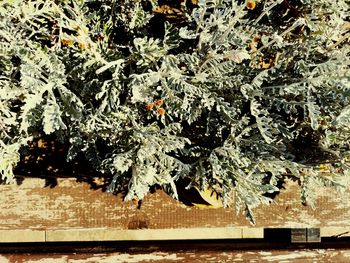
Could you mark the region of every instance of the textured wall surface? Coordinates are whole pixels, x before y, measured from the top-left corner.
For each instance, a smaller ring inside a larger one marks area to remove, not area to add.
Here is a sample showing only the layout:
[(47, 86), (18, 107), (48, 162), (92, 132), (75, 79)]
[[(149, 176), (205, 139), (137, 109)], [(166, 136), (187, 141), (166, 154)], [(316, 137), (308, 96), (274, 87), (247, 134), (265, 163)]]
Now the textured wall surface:
[[(121, 196), (117, 196), (106, 193), (99, 189), (92, 189), (90, 184), (83, 182), (78, 182), (74, 179), (60, 179), (55, 187), (45, 187), (45, 180), (33, 178), (27, 178), (19, 185), (1, 185), (0, 220), (0, 230), (19, 230), (23, 229), (40, 230), (52, 230), (98, 228), (104, 229), (111, 228), (118, 230), (137, 229), (201, 228), (214, 227), (220, 228), (225, 227), (252, 227), (242, 213), (237, 214), (234, 208), (225, 209), (221, 208), (214, 209), (194, 207), (189, 207), (173, 199), (160, 190), (146, 196), (139, 208), (137, 202), (123, 202)], [(350, 191), (338, 193), (331, 189), (320, 189), (316, 209), (300, 204), (298, 186), (293, 182), (288, 182), (285, 187), (277, 197), (272, 205), (258, 207), (254, 210), (257, 222), (256, 228), (274, 227), (350, 227)]]

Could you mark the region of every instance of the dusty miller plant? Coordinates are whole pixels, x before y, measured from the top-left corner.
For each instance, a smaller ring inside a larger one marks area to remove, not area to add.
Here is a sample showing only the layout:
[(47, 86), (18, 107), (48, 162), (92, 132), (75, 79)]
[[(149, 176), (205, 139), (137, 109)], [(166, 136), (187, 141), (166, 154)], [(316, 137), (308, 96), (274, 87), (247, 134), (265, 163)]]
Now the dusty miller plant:
[[(278, 183), (288, 176), (300, 181), (302, 201), (313, 205), (316, 186), (342, 187), (348, 181), (349, 169), (350, 106), (348, 101), (350, 89), (349, 0), (261, 0), (252, 1), (214, 0), (184, 1), (175, 5), (175, 1), (137, 0), (91, 0), (87, 1), (69, 0), (2, 0), (0, 5), (0, 172), (2, 179), (11, 182), (15, 177), (13, 171), (20, 160), (22, 150), (32, 140), (45, 134), (54, 134), (69, 146), (67, 161), (73, 161), (81, 151), (97, 171), (109, 175), (111, 179), (110, 192), (116, 192), (127, 187), (126, 200), (137, 198), (142, 199), (153, 185), (159, 185), (177, 199), (176, 181), (180, 178), (190, 178), (191, 182), (203, 189), (209, 187), (221, 194), (224, 206), (235, 205), (238, 211), (242, 206), (249, 219), (254, 220), (251, 209), (260, 204), (272, 201), (265, 195), (278, 190)], [(170, 12), (165, 12), (164, 4), (170, 6)]]

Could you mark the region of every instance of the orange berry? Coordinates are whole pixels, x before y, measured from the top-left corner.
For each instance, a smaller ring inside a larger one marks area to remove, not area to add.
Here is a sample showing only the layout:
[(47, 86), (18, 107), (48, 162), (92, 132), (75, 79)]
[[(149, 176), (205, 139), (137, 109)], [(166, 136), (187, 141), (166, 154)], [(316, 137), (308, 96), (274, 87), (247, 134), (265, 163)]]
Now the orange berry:
[(256, 5), (256, 4), (255, 0), (247, 0), (246, 5), (247, 9), (251, 10), (255, 9)]
[(159, 106), (163, 105), (164, 101), (163, 99), (159, 99), (155, 101), (155, 105), (159, 107)]
[(145, 106), (146, 110), (151, 111), (153, 109), (154, 105), (154, 103), (150, 103)]
[(159, 115), (164, 116), (166, 112), (165, 109), (161, 108), (160, 107), (157, 111)]

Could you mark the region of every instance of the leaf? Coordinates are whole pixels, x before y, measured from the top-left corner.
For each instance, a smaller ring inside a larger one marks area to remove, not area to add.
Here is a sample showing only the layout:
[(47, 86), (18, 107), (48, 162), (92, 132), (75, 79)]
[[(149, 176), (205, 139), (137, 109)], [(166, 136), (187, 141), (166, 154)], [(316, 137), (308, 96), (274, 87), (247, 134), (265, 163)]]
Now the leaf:
[(23, 131), (27, 132), (28, 128), (32, 125), (31, 120), (33, 115), (33, 110), (43, 102), (42, 94), (40, 93), (36, 93), (38, 94), (29, 94), (25, 100), (25, 104), (22, 107), (22, 113), (20, 117), (21, 119), (20, 130)]
[(128, 152), (129, 153), (119, 154), (113, 157), (113, 165), (115, 170), (121, 173), (127, 172), (131, 167), (133, 163), (131, 154)]
[(350, 122), (350, 104), (342, 109), (340, 113), (336, 118), (334, 122), (334, 125), (338, 127), (345, 127), (349, 126)]
[(258, 108), (262, 106), (255, 100), (251, 100), (250, 107), (251, 112), (254, 117), (255, 117), (257, 125), (261, 135), (268, 144), (272, 143), (275, 139), (274, 140), (272, 132), (273, 126), (273, 120), (271, 117), (267, 117), (269, 116), (269, 112), (265, 109), (261, 108), (261, 109)]
[(319, 126), (318, 121), (319, 123), (318, 119), (321, 113), (320, 108), (316, 103), (312, 101), (308, 101), (307, 106), (309, 118), (310, 118), (311, 126), (314, 130), (317, 130)]
[(119, 60), (109, 62), (107, 63), (102, 67), (97, 70), (96, 69), (96, 74), (98, 75), (102, 73), (108, 69), (114, 67), (116, 67), (115, 72), (120, 72), (125, 61), (124, 59), (117, 59)]
[(64, 123), (61, 117), (62, 112), (61, 114), (60, 108), (54, 100), (49, 100), (47, 104), (44, 106), (43, 119), (43, 130), (46, 134), (50, 134), (58, 130), (63, 129), (63, 130), (68, 128), (67, 127)]

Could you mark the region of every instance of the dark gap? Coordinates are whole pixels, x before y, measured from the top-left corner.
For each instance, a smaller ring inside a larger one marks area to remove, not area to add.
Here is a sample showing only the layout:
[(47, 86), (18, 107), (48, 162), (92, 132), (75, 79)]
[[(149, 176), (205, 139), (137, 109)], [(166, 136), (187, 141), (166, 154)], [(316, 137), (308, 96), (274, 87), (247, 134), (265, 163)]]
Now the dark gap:
[[(29, 253), (34, 254), (53, 253), (111, 253), (115, 252), (132, 253), (142, 253), (146, 252), (150, 253), (164, 251), (178, 252), (195, 251), (224, 251), (247, 250), (259, 250), (263, 249), (284, 250), (307, 249), (338, 248), (350, 248), (350, 237), (341, 238), (337, 237), (332, 237), (322, 238), (321, 243), (292, 243), (285, 241), (285, 238), (276, 234), (286, 234), (289, 230), (276, 229), (276, 233), (271, 228), (267, 233), (270, 237), (262, 239), (233, 239), (211, 240), (169, 240), (147, 241), (107, 241), (75, 242), (54, 242), (22, 243), (0, 243), (0, 253)], [(276, 239), (271, 237), (276, 237)]]

